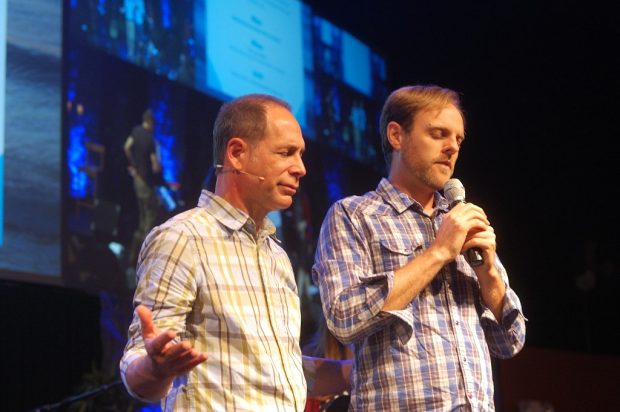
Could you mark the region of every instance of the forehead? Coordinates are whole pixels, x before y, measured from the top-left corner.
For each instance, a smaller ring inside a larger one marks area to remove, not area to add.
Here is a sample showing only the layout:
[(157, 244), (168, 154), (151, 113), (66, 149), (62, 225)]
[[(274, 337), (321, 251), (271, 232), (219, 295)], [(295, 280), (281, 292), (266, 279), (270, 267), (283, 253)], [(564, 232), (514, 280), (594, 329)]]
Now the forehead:
[(442, 128), (450, 130), (460, 135), (464, 135), (464, 120), (462, 114), (454, 105), (450, 104), (443, 107), (425, 109), (416, 114), (414, 118), (413, 127), (416, 128)]
[(268, 106), (266, 112), (266, 131), (264, 138), (270, 138), (275, 142), (304, 144), (301, 129), (299, 124), (291, 112), (285, 108), (280, 106)]

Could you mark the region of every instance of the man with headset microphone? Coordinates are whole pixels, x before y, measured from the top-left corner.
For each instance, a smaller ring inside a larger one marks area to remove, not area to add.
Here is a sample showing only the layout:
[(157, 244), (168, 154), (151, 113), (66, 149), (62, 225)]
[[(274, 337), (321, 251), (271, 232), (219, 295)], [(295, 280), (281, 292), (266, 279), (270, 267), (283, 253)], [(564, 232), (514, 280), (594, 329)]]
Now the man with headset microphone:
[[(303, 360), (299, 346), (300, 324), (300, 304), (290, 260), (275, 237), (275, 227), (266, 216), (271, 211), (288, 208), (306, 171), (302, 159), (305, 146), (300, 127), (285, 101), (266, 95), (246, 95), (223, 105), (215, 121), (213, 154), (217, 177), (214, 192), (203, 190), (196, 208), (180, 214), (152, 230), (145, 241), (140, 254), (137, 273), (139, 278), (134, 299), (136, 310), (129, 332), (129, 339), (121, 363), (121, 376), (132, 396), (151, 401), (162, 399), (162, 410), (284, 410), (303, 411), (307, 392), (306, 376), (314, 394), (330, 390), (338, 393), (346, 384), (350, 364), (308, 358)], [(323, 374), (331, 379), (312, 379)]]

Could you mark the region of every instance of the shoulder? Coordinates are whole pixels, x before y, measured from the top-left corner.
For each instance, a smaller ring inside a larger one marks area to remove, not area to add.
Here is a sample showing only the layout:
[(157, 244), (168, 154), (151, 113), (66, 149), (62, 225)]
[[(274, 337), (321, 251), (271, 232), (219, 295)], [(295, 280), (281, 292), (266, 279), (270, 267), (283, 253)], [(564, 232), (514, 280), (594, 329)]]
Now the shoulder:
[(152, 140), (152, 132), (146, 129), (141, 125), (136, 125), (132, 130), (131, 134), (134, 138), (139, 139), (144, 141), (148, 141)]
[(133, 127), (131, 131), (131, 135), (135, 137), (136, 135), (140, 135), (142, 130), (141, 131), (142, 127), (139, 125), (137, 125)]
[(330, 209), (330, 214), (340, 213), (344, 212), (345, 213), (353, 218), (361, 218), (364, 216), (379, 214), (383, 214), (387, 206), (383, 199), (379, 195), (376, 191), (370, 191), (362, 195), (355, 195), (344, 198), (334, 203)]
[(198, 207), (193, 208), (173, 216), (163, 223), (153, 229), (154, 235), (159, 236), (163, 236), (173, 238), (197, 238), (195, 237), (205, 238), (214, 235), (214, 233), (219, 227), (216, 219), (202, 208)]

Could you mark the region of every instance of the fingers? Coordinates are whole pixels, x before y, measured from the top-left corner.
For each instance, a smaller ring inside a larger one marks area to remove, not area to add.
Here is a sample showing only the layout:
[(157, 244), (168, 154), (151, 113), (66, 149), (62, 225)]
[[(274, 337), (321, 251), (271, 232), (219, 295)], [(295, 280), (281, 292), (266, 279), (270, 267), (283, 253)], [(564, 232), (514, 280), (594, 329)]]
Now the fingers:
[(207, 354), (194, 350), (189, 342), (184, 341), (179, 343), (169, 345), (164, 349), (162, 353), (157, 356), (151, 356), (154, 363), (154, 369), (156, 374), (161, 377), (174, 376), (184, 373), (190, 370), (207, 359)]
[(175, 359), (187, 355), (193, 351), (192, 347), (190, 343), (186, 341), (183, 341), (169, 346), (166, 350), (165, 355), (171, 359)]
[(483, 209), (471, 203), (460, 203), (455, 206), (449, 213), (456, 219), (480, 223), (485, 226), (491, 225)]
[(173, 341), (176, 337), (176, 332), (169, 330), (166, 331), (155, 336), (150, 342), (144, 344), (148, 345), (147, 352), (151, 353), (154, 355), (162, 355), (170, 347), (169, 342)]
[(187, 372), (206, 360), (207, 358), (207, 354), (198, 352), (192, 349), (176, 359), (175, 364), (175, 368), (178, 374)]
[(170, 330), (162, 332), (154, 325), (152, 312), (145, 305), (138, 305), (136, 308), (136, 313), (139, 318), (146, 351), (151, 359), (156, 375), (162, 377), (175, 376), (186, 372), (190, 370), (207, 359), (207, 354), (194, 350), (189, 342), (185, 341), (177, 343), (173, 342), (177, 335), (176, 331)]
[(176, 338), (176, 332), (169, 330), (161, 333), (159, 329), (154, 326), (152, 313), (145, 305), (138, 305), (136, 308), (136, 313), (140, 320), (142, 335), (148, 352), (154, 354), (158, 354), (162, 353), (169, 342)]
[(485, 255), (494, 255), (496, 248), (496, 236), (493, 227), (487, 226), (485, 230), (470, 232), (467, 237), (467, 238), (462, 247), (462, 251), (464, 251), (474, 247), (476, 247), (484, 251), (486, 251)]
[(155, 329), (152, 318), (152, 312), (145, 306), (140, 304), (136, 307), (135, 311), (138, 316), (140, 320), (141, 329), (143, 337), (150, 337), (156, 335)]

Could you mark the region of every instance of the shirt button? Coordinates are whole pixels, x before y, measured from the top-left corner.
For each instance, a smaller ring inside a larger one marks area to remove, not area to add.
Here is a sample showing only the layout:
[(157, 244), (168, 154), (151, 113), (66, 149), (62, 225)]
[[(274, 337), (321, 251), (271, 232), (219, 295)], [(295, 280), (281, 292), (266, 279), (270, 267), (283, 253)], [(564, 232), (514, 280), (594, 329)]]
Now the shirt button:
[(459, 320), (455, 321), (455, 323), (458, 327), (459, 324), (459, 321), (457, 321)]

